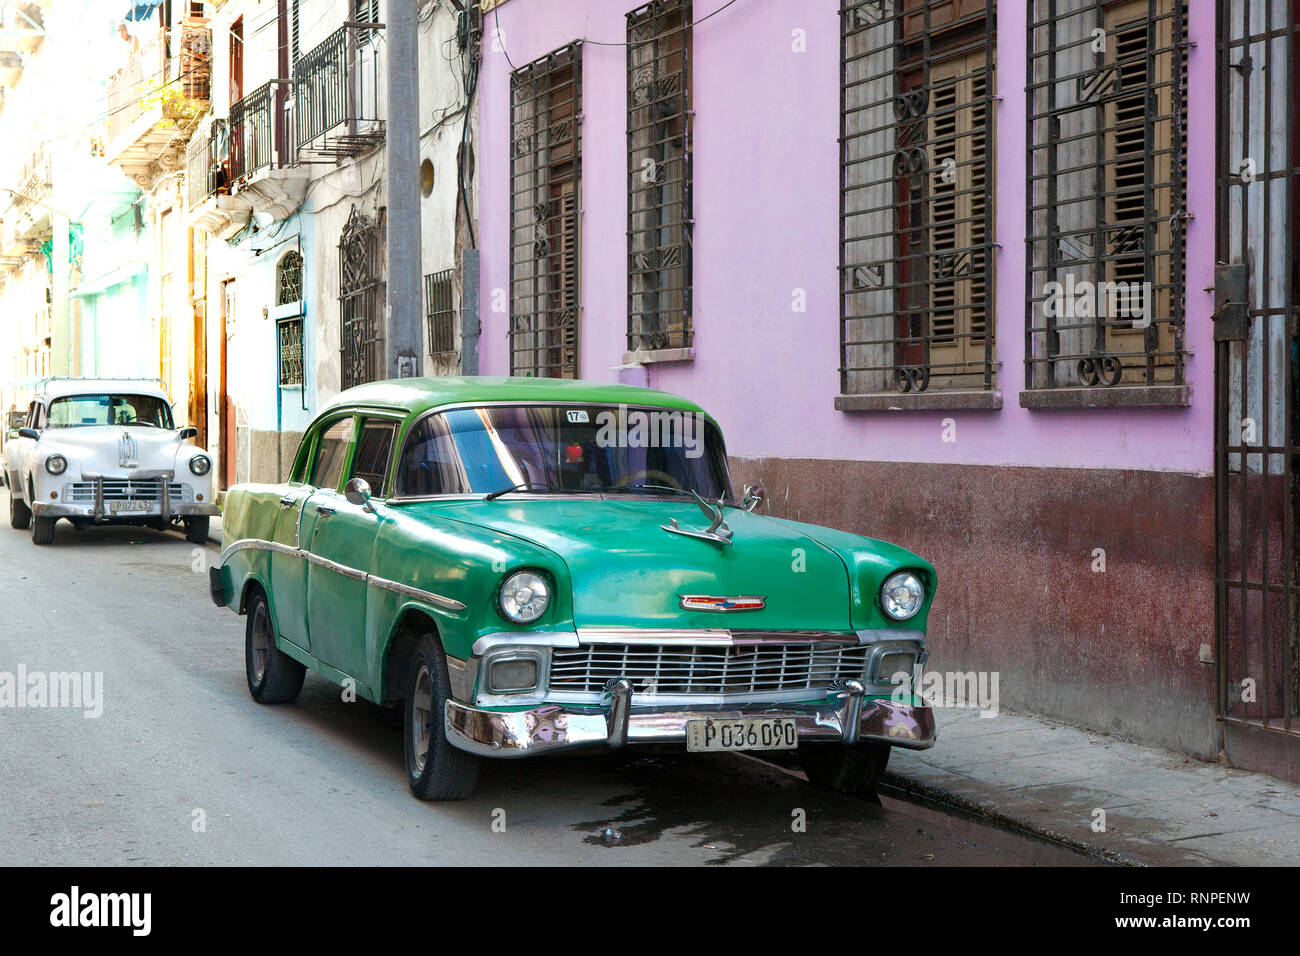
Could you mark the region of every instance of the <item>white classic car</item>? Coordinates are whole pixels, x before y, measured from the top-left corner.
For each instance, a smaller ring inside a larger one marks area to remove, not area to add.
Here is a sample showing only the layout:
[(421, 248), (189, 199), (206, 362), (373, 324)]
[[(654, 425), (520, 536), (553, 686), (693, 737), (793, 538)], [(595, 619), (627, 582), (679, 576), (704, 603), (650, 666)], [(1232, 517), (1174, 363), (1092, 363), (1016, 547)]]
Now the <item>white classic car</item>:
[(40, 381), (21, 427), (9, 431), (3, 450), (3, 466), (10, 493), (10, 525), (16, 529), (30, 528), (34, 544), (52, 544), (57, 521), (66, 517), (79, 531), (90, 525), (110, 523), (143, 525), (162, 530), (183, 522), (186, 537), (197, 544), (206, 541), (210, 516), (219, 513), (213, 489), (212, 460), (203, 450), (186, 442), (198, 433), (192, 428), (176, 428), (168, 398), (155, 380), (98, 380), (65, 378)]

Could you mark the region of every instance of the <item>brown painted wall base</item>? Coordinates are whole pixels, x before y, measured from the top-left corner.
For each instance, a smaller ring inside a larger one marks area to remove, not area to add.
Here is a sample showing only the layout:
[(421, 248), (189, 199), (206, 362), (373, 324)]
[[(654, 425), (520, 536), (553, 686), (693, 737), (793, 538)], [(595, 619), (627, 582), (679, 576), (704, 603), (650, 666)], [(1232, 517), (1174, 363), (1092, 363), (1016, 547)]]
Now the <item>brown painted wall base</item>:
[(242, 479), (257, 483), (276, 483), (286, 479), (291, 468), (302, 437), (302, 432), (276, 432), (239, 428), (238, 433), (238, 454), (248, 454), (249, 462), (239, 462), (239, 474)]
[[(769, 513), (887, 539), (912, 550), (936, 565), (940, 581), (929, 624), (930, 669), (940, 671), (998, 671), (1001, 705), (1213, 760), (1217, 752), (1212, 666), (1200, 662), (1201, 644), (1214, 644), (1213, 480), (1209, 477), (1155, 472), (785, 459), (732, 459), (736, 487), (757, 479), (765, 486)], [(1104, 550), (1105, 571), (1093, 570), (1098, 549)]]

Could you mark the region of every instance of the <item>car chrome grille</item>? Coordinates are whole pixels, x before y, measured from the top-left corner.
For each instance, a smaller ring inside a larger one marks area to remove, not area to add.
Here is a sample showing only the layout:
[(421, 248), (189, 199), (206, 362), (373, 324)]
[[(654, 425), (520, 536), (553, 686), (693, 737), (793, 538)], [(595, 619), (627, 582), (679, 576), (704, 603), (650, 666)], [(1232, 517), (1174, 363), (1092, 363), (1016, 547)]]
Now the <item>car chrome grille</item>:
[[(103, 498), (105, 502), (117, 500), (140, 500), (159, 501), (161, 479), (105, 479), (103, 481)], [(68, 503), (92, 505), (96, 500), (95, 481), (80, 481), (66, 484), (63, 491), (63, 500)], [(182, 483), (170, 482), (168, 490), (171, 503), (191, 502), (193, 490)]]
[(592, 644), (575, 649), (557, 648), (552, 651), (549, 686), (552, 692), (601, 693), (610, 680), (626, 678), (633, 682), (634, 692), (652, 691), (658, 695), (735, 695), (822, 691), (833, 681), (863, 677), (870, 648), (854, 644), (767, 643), (735, 646), (695, 646), (628, 644)]

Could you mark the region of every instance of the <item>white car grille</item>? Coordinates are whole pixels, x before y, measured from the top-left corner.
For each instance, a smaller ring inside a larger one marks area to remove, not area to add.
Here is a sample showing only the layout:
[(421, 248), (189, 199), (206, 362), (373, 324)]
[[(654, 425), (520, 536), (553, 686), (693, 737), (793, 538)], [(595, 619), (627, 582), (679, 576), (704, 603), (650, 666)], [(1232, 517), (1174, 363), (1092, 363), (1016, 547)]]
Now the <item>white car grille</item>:
[[(161, 479), (103, 479), (103, 501), (141, 500), (159, 502)], [(96, 499), (95, 482), (82, 481), (65, 484), (61, 498), (66, 502), (78, 505), (93, 505)], [(171, 504), (193, 502), (193, 487), (177, 482), (172, 482), (167, 485)]]
[(633, 644), (594, 644), (575, 649), (557, 648), (552, 651), (549, 686), (551, 690), (599, 694), (610, 680), (626, 678), (633, 682), (634, 691), (650, 690), (659, 695), (712, 695), (741, 696), (754, 693), (823, 692), (832, 681), (863, 678), (870, 648), (859, 645), (834, 645), (765, 643), (753, 645), (723, 646), (676, 646)]

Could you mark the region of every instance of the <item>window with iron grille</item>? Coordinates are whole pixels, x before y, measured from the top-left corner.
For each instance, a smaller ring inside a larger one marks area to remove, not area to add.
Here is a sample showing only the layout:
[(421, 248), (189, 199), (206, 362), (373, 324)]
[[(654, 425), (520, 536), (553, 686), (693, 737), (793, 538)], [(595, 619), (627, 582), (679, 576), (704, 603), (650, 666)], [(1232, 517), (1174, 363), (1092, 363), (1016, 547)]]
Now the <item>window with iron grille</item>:
[(455, 320), (454, 291), (455, 269), (447, 269), (425, 276), (426, 316), (430, 354), (455, 352)]
[(629, 286), (628, 350), (687, 349), (693, 345), (691, 303), (692, 267), (691, 228), (690, 54), (692, 8), (690, 0), (655, 0), (627, 14), (629, 224), (628, 229)]
[(578, 376), (579, 282), (579, 212), (581, 153), (581, 44), (573, 42), (513, 72), (511, 82), (512, 113), (511, 118), (511, 279), (510, 366), (512, 375), (574, 378)]
[(1032, 0), (1029, 39), (1029, 166), (1026, 388), (1182, 385), (1184, 381), (1184, 254), (1183, 221), (1185, 202), (1185, 10), (1183, 0)]
[(841, 182), (841, 392), (846, 395), (950, 389), (987, 390), (994, 388), (992, 194), (995, 3), (989, 0), (864, 0), (846, 4), (842, 13)]
[(303, 257), (295, 250), (291, 250), (281, 257), (276, 268), (276, 307), (293, 304), (302, 300), (303, 268)]
[(385, 291), (384, 274), (384, 229), (382, 221), (374, 220), (359, 211), (354, 204), (340, 239), (340, 292), (341, 328), (340, 332), (341, 388), (345, 389), (381, 378), (384, 355), (384, 340), (382, 316)]
[(279, 320), (277, 324), (279, 359), (279, 386), (284, 387), (301, 387), (303, 383), (303, 320), (301, 316), (297, 316)]

